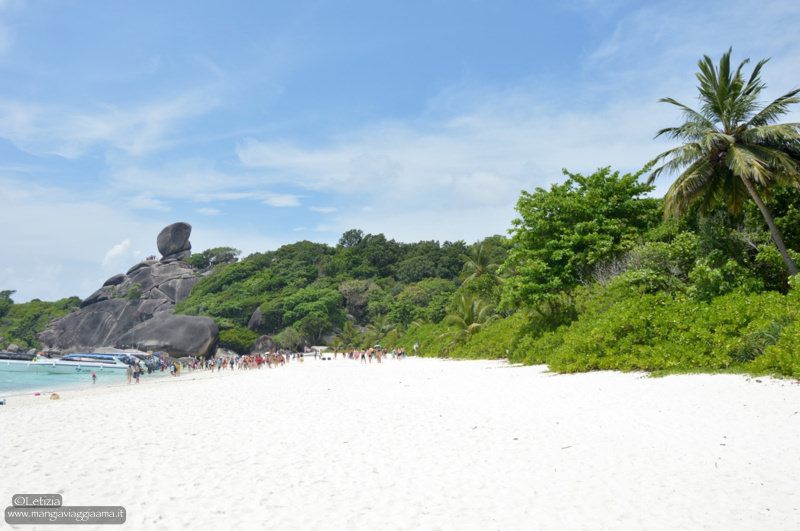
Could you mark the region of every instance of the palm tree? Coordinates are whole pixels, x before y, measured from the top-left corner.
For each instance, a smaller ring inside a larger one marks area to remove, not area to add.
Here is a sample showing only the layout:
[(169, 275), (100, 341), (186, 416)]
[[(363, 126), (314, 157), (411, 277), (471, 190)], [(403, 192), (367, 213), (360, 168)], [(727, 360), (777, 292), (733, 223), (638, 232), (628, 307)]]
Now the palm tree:
[(493, 305), (473, 294), (467, 294), (461, 293), (453, 302), (453, 312), (446, 316), (443, 322), (452, 328), (439, 336), (442, 338), (451, 337), (451, 342), (445, 347), (445, 351), (450, 351), (455, 345), (477, 333), (492, 317)]
[(395, 329), (395, 325), (390, 321), (388, 313), (374, 316), (371, 322), (366, 327), (366, 337), (369, 341), (368, 342), (369, 346), (377, 343), (390, 332)]
[(334, 346), (340, 346), (346, 348), (353, 348), (359, 345), (362, 335), (361, 331), (354, 325), (352, 321), (347, 320), (339, 333), (335, 336), (334, 341), (338, 341), (339, 344)]
[(739, 213), (748, 197), (757, 204), (791, 275), (797, 274), (797, 267), (789, 255), (780, 233), (764, 201), (775, 186), (786, 185), (800, 186), (800, 123), (775, 124), (779, 117), (787, 113), (789, 105), (800, 102), (800, 89), (792, 90), (763, 107), (756, 100), (766, 86), (759, 78), (760, 69), (769, 59), (760, 60), (747, 80), (741, 71), (750, 59), (745, 59), (735, 71), (730, 70), (731, 48), (721, 56), (718, 68), (707, 55), (699, 63), (698, 79), (701, 105), (699, 112), (668, 97), (658, 100), (680, 107), (687, 121), (681, 125), (660, 130), (655, 138), (663, 135), (686, 143), (658, 155), (650, 164), (662, 164), (653, 170), (647, 181), (650, 185), (661, 172), (681, 172), (665, 195), (665, 216), (680, 216), (697, 201), (702, 215), (709, 212), (722, 201), (734, 215)]
[(493, 282), (499, 283), (501, 280), (497, 272), (499, 265), (496, 254), (492, 252), (494, 248), (484, 243), (473, 245), (467, 254), (464, 255), (464, 263), (462, 275), (462, 283), (466, 283), (484, 275), (489, 275)]

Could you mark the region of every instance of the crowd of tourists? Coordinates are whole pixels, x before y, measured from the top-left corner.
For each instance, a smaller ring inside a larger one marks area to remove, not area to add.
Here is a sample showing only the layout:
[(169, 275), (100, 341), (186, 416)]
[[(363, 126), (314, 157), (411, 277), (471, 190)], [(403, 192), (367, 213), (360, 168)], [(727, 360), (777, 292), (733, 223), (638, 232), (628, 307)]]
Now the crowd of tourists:
[(165, 358), (160, 358), (157, 364), (131, 363), (127, 370), (127, 383), (139, 383), (141, 375), (148, 373), (169, 371), (172, 376), (179, 376), (182, 371), (208, 370), (213, 372), (218, 371), (260, 369), (264, 367), (270, 368), (283, 365), (289, 361), (303, 362), (306, 356), (312, 356), (316, 359), (348, 359), (358, 361), (365, 364), (375, 362), (380, 363), (385, 359), (401, 360), (407, 356), (405, 349), (390, 349), (375, 347), (366, 349), (334, 350), (332, 354), (329, 352), (323, 353), (315, 349), (310, 349), (305, 352), (294, 352), (280, 353), (272, 352), (240, 356), (218, 357), (206, 359), (198, 357), (190, 357), (175, 361), (169, 361)]
[(395, 349), (389, 349), (376, 347), (372, 347), (364, 350), (353, 349), (339, 353), (338, 349), (334, 349), (333, 359), (337, 359), (340, 354), (345, 359), (359, 360), (362, 363), (371, 363), (374, 359), (377, 363), (381, 363), (383, 359), (391, 359), (400, 360), (406, 358), (406, 353), (405, 348)]

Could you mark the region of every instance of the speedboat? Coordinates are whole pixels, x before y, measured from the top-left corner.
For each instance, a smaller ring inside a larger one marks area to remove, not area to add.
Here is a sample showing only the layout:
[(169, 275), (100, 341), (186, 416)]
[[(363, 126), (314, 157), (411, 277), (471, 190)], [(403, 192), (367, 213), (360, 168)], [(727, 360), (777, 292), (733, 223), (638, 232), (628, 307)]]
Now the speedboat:
[(76, 373), (102, 371), (107, 371), (114, 372), (127, 370), (129, 366), (127, 362), (127, 356), (115, 354), (82, 353), (84, 354), (68, 354), (58, 359), (40, 359), (35, 362), (38, 367), (49, 373), (63, 374), (64, 373)]

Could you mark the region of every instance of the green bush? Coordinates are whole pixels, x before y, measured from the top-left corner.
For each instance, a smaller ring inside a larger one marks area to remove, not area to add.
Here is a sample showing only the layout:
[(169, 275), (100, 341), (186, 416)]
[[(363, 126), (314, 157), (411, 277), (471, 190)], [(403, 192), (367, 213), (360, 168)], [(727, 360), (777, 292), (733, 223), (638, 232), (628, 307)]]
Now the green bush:
[(493, 320), (483, 325), (481, 331), (473, 336), (463, 345), (458, 346), (449, 354), (454, 357), (473, 359), (485, 359), (512, 358), (514, 354), (514, 340), (524, 323), (523, 314), (519, 313), (506, 318)]
[(395, 345), (386, 344), (386, 348), (401, 347), (405, 348), (408, 355), (412, 355), (414, 351), (413, 347), (415, 342), (419, 342), (420, 347), (419, 354), (425, 357), (442, 357), (449, 340), (441, 335), (449, 329), (444, 324), (422, 323), (414, 323), (408, 328), (404, 334), (397, 339)]
[(789, 282), (790, 290), (786, 297), (787, 303), (787, 311), (783, 320), (779, 320), (777, 324), (779, 328), (776, 341), (765, 347), (763, 355), (756, 357), (751, 366), (755, 372), (768, 373), (795, 378), (800, 378), (800, 275), (795, 275)]
[(240, 327), (236, 327), (219, 331), (219, 337), (218, 346), (224, 348), (232, 350), (240, 354), (245, 354), (249, 352), (255, 341), (259, 336), (254, 332), (246, 328)]
[(766, 347), (764, 354), (753, 361), (752, 366), (754, 372), (767, 373), (794, 378), (800, 378), (800, 323), (796, 320), (783, 329), (777, 342), (770, 346)]
[[(735, 291), (708, 303), (661, 293), (622, 297), (610, 303), (601, 296), (595, 296), (595, 301), (586, 304), (587, 311), (571, 324), (520, 344), (528, 351), (523, 361), (530, 364), (546, 362), (553, 371), (564, 372), (603, 370), (689, 371), (694, 370), (714, 371), (745, 367), (755, 359), (763, 371), (768, 366), (760, 358), (770, 352), (786, 366), (781, 341), (786, 341), (788, 350), (797, 340), (790, 337), (792, 328), (778, 329), (786, 320), (788, 299), (778, 293), (751, 294)], [(780, 338), (773, 347), (769, 346), (769, 336)]]
[(733, 259), (724, 259), (719, 251), (712, 251), (708, 256), (698, 260), (695, 266), (689, 274), (691, 285), (689, 289), (690, 295), (701, 301), (710, 301), (715, 297), (729, 293), (736, 289), (741, 289), (748, 292), (763, 290), (763, 282)]
[(286, 328), (274, 336), (273, 339), (278, 348), (284, 349), (297, 350), (303, 343), (303, 336), (292, 326)]
[(14, 304), (10, 297), (14, 292), (9, 290), (0, 292), (0, 310), (5, 313), (0, 316), (0, 348), (6, 348), (11, 342), (24, 349), (34, 348), (38, 349), (42, 346), (36, 338), (36, 334), (44, 329), (51, 320), (64, 316), (73, 308), (79, 306), (81, 300), (77, 297), (72, 297), (61, 299), (55, 302), (46, 302), (36, 299), (26, 303)]

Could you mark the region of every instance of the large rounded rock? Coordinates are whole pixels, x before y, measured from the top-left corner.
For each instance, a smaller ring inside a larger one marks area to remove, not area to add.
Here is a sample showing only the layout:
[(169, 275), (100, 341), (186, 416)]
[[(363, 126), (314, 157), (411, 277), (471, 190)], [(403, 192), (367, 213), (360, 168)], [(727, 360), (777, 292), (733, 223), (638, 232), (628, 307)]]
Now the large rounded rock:
[(121, 345), (120, 338), (142, 322), (161, 313), (171, 314), (175, 306), (165, 299), (159, 299), (129, 301), (123, 298), (109, 298), (104, 300), (99, 300), (50, 323), (47, 329), (37, 334), (37, 338), (42, 344), (44, 350), (64, 353), (91, 351), (100, 347), (112, 347)]
[(206, 317), (160, 313), (140, 324), (135, 328), (119, 338), (120, 342), (144, 351), (156, 351), (165, 352), (174, 357), (195, 356), (206, 357), (214, 354), (218, 337), (218, 329), (212, 318)]
[(157, 238), (157, 247), (164, 259), (173, 258), (182, 258), (190, 255), (191, 247), (189, 240), (192, 228), (188, 223), (182, 222), (177, 222), (166, 227), (160, 232)]
[(259, 354), (269, 352), (274, 352), (277, 346), (271, 336), (263, 335), (256, 339), (251, 349), (251, 354)]

